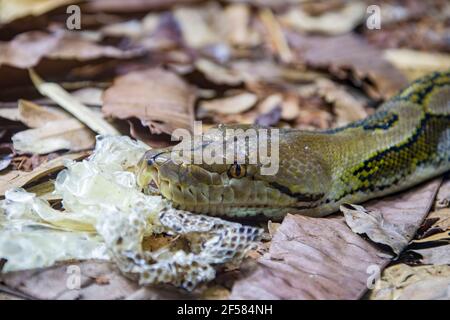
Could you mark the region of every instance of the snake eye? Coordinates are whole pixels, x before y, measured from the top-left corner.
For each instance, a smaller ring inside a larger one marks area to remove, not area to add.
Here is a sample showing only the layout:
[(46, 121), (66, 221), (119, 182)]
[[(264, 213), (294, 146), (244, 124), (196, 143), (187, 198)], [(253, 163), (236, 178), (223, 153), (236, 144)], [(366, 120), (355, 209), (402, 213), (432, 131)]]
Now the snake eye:
[(233, 178), (234, 178), (238, 179), (244, 177), (246, 174), (246, 169), (244, 165), (240, 165), (236, 163), (232, 165), (229, 170), (229, 175)]

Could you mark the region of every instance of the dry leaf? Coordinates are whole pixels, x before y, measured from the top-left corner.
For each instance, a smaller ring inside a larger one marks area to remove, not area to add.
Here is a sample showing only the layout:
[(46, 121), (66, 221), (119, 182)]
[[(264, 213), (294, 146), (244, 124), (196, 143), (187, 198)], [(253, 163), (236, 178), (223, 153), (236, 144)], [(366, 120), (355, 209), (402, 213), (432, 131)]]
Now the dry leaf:
[(323, 97), (325, 101), (334, 105), (334, 112), (336, 115), (336, 126), (338, 127), (346, 125), (349, 123), (366, 118), (368, 115), (365, 109), (362, 101), (357, 99), (345, 90), (343, 86), (339, 86), (330, 80), (326, 79), (318, 79), (316, 83), (319, 95)]
[(226, 29), (226, 37), (228, 41), (232, 46), (243, 47), (250, 47), (258, 45), (261, 41), (260, 34), (253, 30), (250, 25), (251, 21), (251, 11), (250, 7), (246, 4), (242, 3), (232, 4), (226, 7), (224, 11), (224, 17), (226, 21), (224, 26)]
[(69, 0), (16, 0), (12, 1), (6, 0), (0, 0), (0, 24), (5, 24), (22, 17), (29, 16), (38, 16), (43, 14), (56, 8), (61, 6), (70, 4), (79, 1)]
[(412, 81), (418, 78), (435, 71), (450, 69), (450, 54), (430, 52), (426, 52), (407, 49), (389, 49), (384, 51), (384, 57), (391, 63), (407, 75), (409, 81)]
[(51, 201), (61, 200), (61, 195), (55, 194), (54, 191), (55, 191), (54, 180), (49, 180), (35, 185), (26, 189), (27, 191), (28, 192), (36, 194), (36, 196), (40, 198), (50, 202)]
[(81, 103), (56, 83), (49, 83), (45, 82), (32, 70), (30, 70), (30, 77), (38, 91), (43, 95), (48, 97), (57, 103), (76, 118), (96, 133), (106, 135), (118, 135), (119, 133), (114, 127), (90, 109)]
[(31, 101), (21, 99), (18, 103), (18, 114), (19, 112), (18, 120), (25, 124), (31, 128), (36, 128), (41, 127), (45, 125), (49, 122), (51, 122), (70, 118), (69, 115), (55, 108), (49, 108), (43, 107)]
[(439, 209), (446, 208), (450, 206), (450, 179), (446, 178), (445, 178), (443, 183), (436, 197), (434, 207), (436, 210)]
[(93, 132), (76, 119), (67, 119), (48, 122), (44, 125), (36, 129), (31, 129), (19, 132), (12, 136), (12, 139), (15, 150), (21, 153), (47, 154), (59, 150), (63, 150), (78, 151), (92, 148), (95, 144), (95, 136)]
[(448, 289), (450, 285), (450, 266), (419, 266), (413, 267), (403, 264), (398, 264), (388, 268), (383, 272), (382, 277), (375, 285), (375, 289), (370, 294), (369, 298), (373, 300), (447, 300), (450, 298)]
[(287, 63), (292, 62), (293, 56), (288, 43), (285, 37), (282, 29), (276, 18), (273, 13), (270, 9), (262, 9), (259, 14), (259, 16), (263, 24), (268, 35), (268, 39), (274, 50), (280, 58), (282, 62)]
[(9, 42), (0, 42), (0, 66), (4, 65), (3, 64), (23, 69), (33, 67), (47, 54), (52, 51), (56, 47), (63, 36), (63, 33), (58, 33), (50, 34), (39, 31), (32, 31), (30, 32), (20, 34)]
[(64, 168), (64, 162), (67, 160), (79, 160), (84, 158), (89, 154), (86, 152), (78, 152), (80, 153), (67, 154), (42, 164), (31, 172), (19, 171), (9, 171), (4, 174), (0, 174), (0, 196), (3, 196), (6, 191), (12, 188), (23, 187), (30, 183), (35, 181), (43, 177), (59, 171)]
[(173, 130), (180, 128), (191, 130), (193, 123), (193, 105), (196, 95), (195, 90), (174, 73), (161, 69), (156, 68), (143, 71), (133, 72), (120, 77), (116, 78), (113, 85), (104, 92), (103, 101), (104, 102), (102, 110), (107, 116), (112, 116), (120, 119), (137, 118), (141, 120), (143, 124), (149, 126), (153, 133), (172, 133)]
[(91, 12), (98, 12), (102, 13), (107, 12), (117, 13), (132, 12), (147, 12), (151, 10), (159, 10), (169, 8), (175, 5), (180, 4), (187, 4), (199, 2), (203, 0), (128, 0), (125, 6), (123, 0), (96, 0), (94, 1), (89, 1), (86, 6), (86, 9)]
[(197, 69), (204, 74), (207, 79), (217, 84), (224, 84), (232, 86), (236, 86), (243, 82), (243, 78), (236, 72), (230, 69), (225, 68), (217, 64), (205, 59), (199, 59), (194, 63)]
[(200, 107), (205, 110), (212, 112), (216, 112), (222, 114), (239, 114), (244, 112), (248, 110), (254, 106), (258, 99), (256, 95), (248, 92), (242, 93), (227, 97), (218, 99), (204, 101), (200, 102)]
[(308, 66), (327, 70), (339, 78), (352, 80), (358, 86), (362, 86), (370, 96), (376, 99), (387, 99), (395, 94), (401, 89), (407, 85), (406, 79), (401, 72), (382, 57), (382, 52), (371, 46), (360, 37), (354, 34), (348, 34), (340, 36), (331, 37), (311, 36), (304, 36), (293, 33), (289, 33), (288, 38), (292, 48), (294, 48), (300, 60), (305, 62)]
[(222, 13), (219, 6), (215, 3), (210, 3), (209, 5), (198, 7), (176, 7), (173, 11), (174, 16), (180, 27), (184, 40), (189, 47), (195, 48), (199, 48), (220, 43), (221, 39), (221, 35), (219, 31), (224, 24)]
[(337, 11), (327, 12), (318, 16), (311, 16), (300, 7), (291, 9), (280, 18), (281, 22), (296, 30), (310, 32), (316, 32), (333, 35), (341, 34), (349, 32), (363, 20), (367, 6), (362, 2), (348, 2), (344, 7)]
[[(343, 218), (336, 215), (320, 219), (295, 215), (288, 215), (278, 229), (272, 241), (269, 253), (262, 258), (258, 260), (258, 267), (241, 280), (237, 281), (232, 290), (231, 299), (359, 299), (366, 291), (370, 275), (368, 267), (373, 266), (383, 269), (391, 259), (377, 247), (351, 231), (345, 223)], [(387, 222), (399, 225), (406, 225), (413, 224), (418, 226), (428, 212), (442, 179), (437, 179), (403, 193), (377, 200), (371, 201), (365, 204), (368, 209), (382, 211)], [(414, 237), (412, 232), (408, 238)]]
[(442, 265), (450, 265), (450, 230), (443, 234), (446, 238), (448, 244), (440, 245), (434, 247), (422, 249), (416, 249), (410, 251), (420, 254), (419, 260), (421, 264)]
[(124, 51), (111, 46), (105, 46), (97, 44), (92, 40), (80, 33), (72, 33), (59, 30), (52, 33), (37, 31), (32, 31), (20, 34), (8, 42), (0, 42), (0, 65), (7, 65), (23, 69), (30, 68), (36, 66), (42, 58), (46, 57), (50, 59), (78, 60), (80, 61), (93, 60), (104, 57), (107, 58), (130, 58), (143, 54), (142, 50), (136, 49)]
[(340, 210), (344, 213), (345, 221), (354, 233), (367, 235), (373, 242), (387, 245), (398, 255), (409, 242), (408, 236), (417, 228), (417, 226), (411, 225), (401, 225), (401, 226), (387, 222), (383, 217), (382, 213), (377, 211), (369, 211), (362, 206), (351, 204), (341, 205)]

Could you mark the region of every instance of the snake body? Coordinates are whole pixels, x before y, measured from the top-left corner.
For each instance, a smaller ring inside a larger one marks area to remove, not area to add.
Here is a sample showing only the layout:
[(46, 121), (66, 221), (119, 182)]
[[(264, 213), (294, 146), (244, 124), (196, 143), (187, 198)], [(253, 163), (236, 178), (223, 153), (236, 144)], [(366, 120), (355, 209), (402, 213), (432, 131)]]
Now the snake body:
[[(172, 158), (172, 148), (150, 150), (146, 153), (139, 166), (138, 183), (144, 187), (154, 182), (163, 196), (172, 201), (177, 208), (205, 214), (237, 217), (262, 215), (274, 219), (283, 217), (287, 212), (319, 217), (335, 212), (342, 203), (357, 203), (403, 190), (450, 170), (450, 71), (434, 73), (415, 81), (390, 100), (382, 104), (373, 115), (340, 128), (319, 132), (314, 132), (291, 129), (279, 129), (279, 170), (273, 175), (262, 175), (260, 171), (262, 164), (241, 163), (237, 164), (176, 163)], [(214, 133), (205, 133), (201, 144), (193, 145), (192, 149), (205, 149), (218, 142), (217, 135), (231, 127), (221, 126)], [(251, 146), (238, 146), (237, 151), (245, 153), (246, 160), (256, 148)], [(245, 129), (249, 126), (232, 126)]]

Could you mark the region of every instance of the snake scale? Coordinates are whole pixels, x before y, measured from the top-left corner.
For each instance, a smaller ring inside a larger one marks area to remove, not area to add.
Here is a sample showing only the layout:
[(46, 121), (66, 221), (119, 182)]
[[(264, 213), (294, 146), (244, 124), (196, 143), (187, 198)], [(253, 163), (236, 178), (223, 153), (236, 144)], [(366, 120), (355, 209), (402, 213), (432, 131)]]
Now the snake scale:
[[(261, 164), (241, 163), (223, 164), (191, 163), (177, 163), (171, 158), (173, 148), (153, 149), (145, 154), (139, 165), (138, 182), (143, 188), (154, 183), (164, 197), (172, 201), (176, 208), (205, 214), (232, 217), (253, 217), (261, 215), (274, 219), (281, 218), (287, 213), (296, 213), (319, 217), (335, 212), (342, 203), (359, 203), (406, 189), (450, 170), (450, 71), (433, 73), (413, 82), (396, 96), (381, 105), (373, 115), (340, 128), (316, 132), (293, 129), (279, 129), (279, 170), (273, 175), (262, 175), (260, 171)], [(191, 148), (203, 149), (216, 142), (217, 131), (211, 134), (205, 133), (203, 142)], [(254, 145), (238, 149), (249, 157), (255, 151)], [(219, 132), (226, 130), (229, 126), (219, 126)], [(233, 126), (233, 128), (249, 128), (249, 126)]]

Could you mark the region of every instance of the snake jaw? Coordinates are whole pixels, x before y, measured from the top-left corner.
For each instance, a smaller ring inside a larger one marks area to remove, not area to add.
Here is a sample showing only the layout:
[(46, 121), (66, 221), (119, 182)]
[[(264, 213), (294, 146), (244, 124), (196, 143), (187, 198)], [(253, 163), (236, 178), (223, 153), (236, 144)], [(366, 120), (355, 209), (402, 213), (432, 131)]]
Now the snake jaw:
[(157, 186), (159, 194), (171, 201), (176, 208), (204, 214), (237, 216), (263, 214), (271, 211), (270, 216), (278, 215), (284, 213), (283, 209), (289, 210), (296, 200), (274, 188), (267, 182), (255, 179), (251, 176), (236, 179), (229, 176), (226, 169), (218, 172), (210, 171), (198, 165), (175, 164), (167, 155), (161, 154), (155, 158), (153, 150), (149, 155), (144, 156), (138, 166), (137, 179), (138, 184), (145, 193), (154, 193)]

